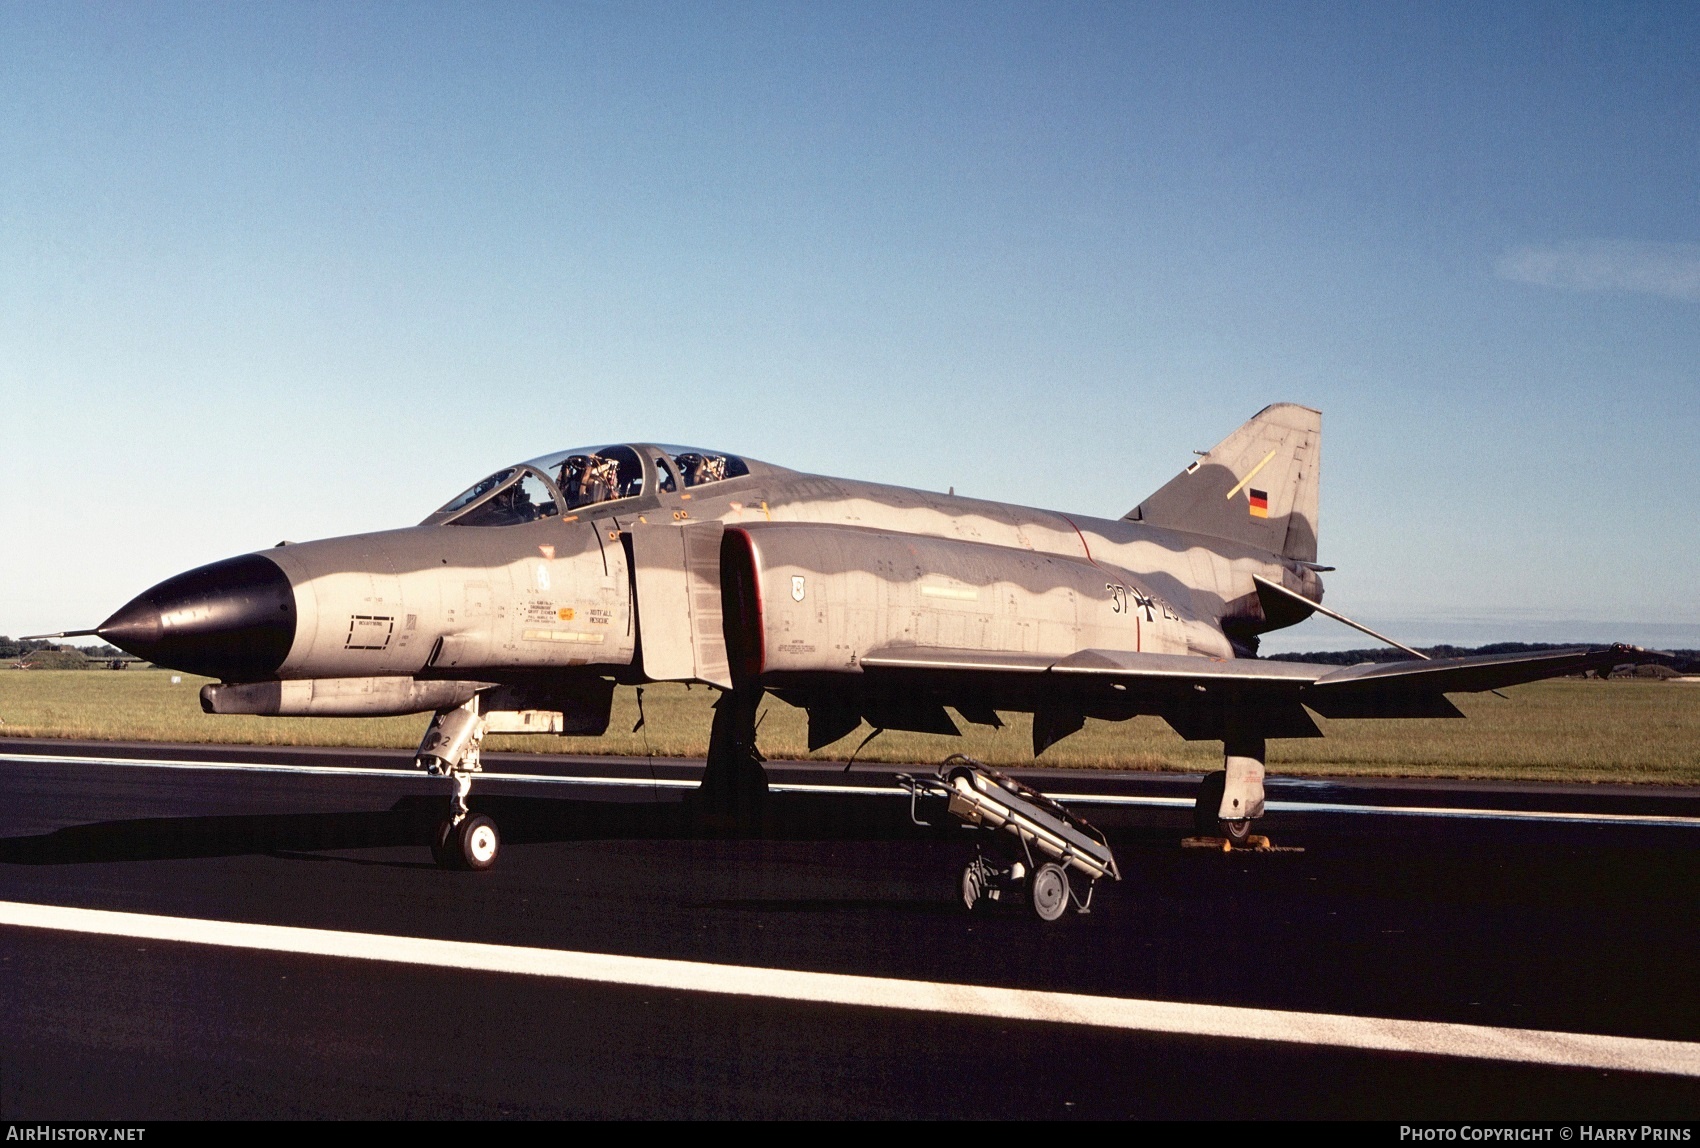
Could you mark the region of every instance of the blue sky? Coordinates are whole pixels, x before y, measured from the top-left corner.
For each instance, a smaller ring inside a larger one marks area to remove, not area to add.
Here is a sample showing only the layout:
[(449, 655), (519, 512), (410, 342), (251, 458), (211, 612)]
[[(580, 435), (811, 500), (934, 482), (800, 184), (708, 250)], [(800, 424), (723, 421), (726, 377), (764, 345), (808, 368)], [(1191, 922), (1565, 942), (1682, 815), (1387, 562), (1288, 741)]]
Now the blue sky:
[[(1297, 400), (1325, 411), (1322, 543), (1331, 605), (1416, 641), (1585, 636), (1700, 647), (1700, 602), (1692, 587), (1700, 527), (1700, 10), (1691, 5), (618, 4), (583, 5), (0, 5), (0, 633), (92, 625), (145, 586), (184, 568), (273, 543), (412, 523), (484, 471), (564, 446), (632, 438), (714, 444), (794, 467), (1116, 516), (1269, 401)], [(1360, 644), (1330, 622), (1291, 631), (1289, 649)]]

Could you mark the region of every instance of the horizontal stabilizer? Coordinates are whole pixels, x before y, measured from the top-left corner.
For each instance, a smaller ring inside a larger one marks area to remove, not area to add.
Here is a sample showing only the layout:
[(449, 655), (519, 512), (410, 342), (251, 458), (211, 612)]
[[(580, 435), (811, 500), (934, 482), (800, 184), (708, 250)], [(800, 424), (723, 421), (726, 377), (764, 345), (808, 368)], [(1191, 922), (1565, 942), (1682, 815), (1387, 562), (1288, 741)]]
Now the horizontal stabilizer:
[(1321, 613), (1420, 660), (1429, 660), (1427, 656), (1368, 627), (1259, 575), (1253, 575), (1254, 586), (1266, 618), (1277, 627), (1289, 626), (1306, 619), (1313, 613)]

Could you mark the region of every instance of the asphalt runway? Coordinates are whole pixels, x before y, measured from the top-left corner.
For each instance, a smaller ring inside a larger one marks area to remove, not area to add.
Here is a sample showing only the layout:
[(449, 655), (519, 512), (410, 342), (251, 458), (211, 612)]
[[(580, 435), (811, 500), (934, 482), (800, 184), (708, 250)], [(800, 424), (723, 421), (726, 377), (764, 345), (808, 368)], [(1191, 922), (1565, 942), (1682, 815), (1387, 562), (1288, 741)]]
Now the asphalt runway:
[[(1023, 779), (1068, 799), (1110, 836), (1125, 880), (1100, 886), (1091, 913), (1046, 925), (1020, 908), (968, 914), (956, 897), (971, 834), (913, 827), (887, 767), (778, 766), (764, 835), (740, 840), (700, 834), (679, 811), (696, 763), (490, 755), (472, 802), (503, 827), (503, 856), (486, 874), (439, 871), (424, 846), (446, 784), (411, 772), (404, 753), (1, 740), (8, 798), (0, 819), (0, 919), (25, 920), (41, 906), (135, 914), (115, 926), (0, 924), (0, 1118), (19, 1120), (229, 1117), (1065, 1117), (1680, 1120), (1700, 1117), (1699, 992), (1700, 792), (1621, 787), (1272, 781), (1265, 832), (1295, 852), (1254, 854), (1185, 849), (1192, 778), (1034, 770)], [(1644, 1072), (1352, 1047), (1317, 1017), (1413, 1022), (1424, 1032), (1538, 1031), (1670, 1042), (1669, 1070)], [(1164, 1031), (1103, 1020), (1127, 1001), (1192, 1006), (1230, 1026)], [(230, 922), (289, 927), (240, 944), (215, 937)], [(1287, 1026), (1290, 1039), (1245, 1039), (1233, 1018)], [(566, 972), (500, 972), (556, 954)], [(342, 950), (350, 934), (379, 938), (377, 955)], [(973, 1012), (1007, 988), (1015, 1013)], [(487, 966), (456, 964), (460, 951), (493, 954)], [(1032, 1019), (1086, 997), (1065, 1019)]]

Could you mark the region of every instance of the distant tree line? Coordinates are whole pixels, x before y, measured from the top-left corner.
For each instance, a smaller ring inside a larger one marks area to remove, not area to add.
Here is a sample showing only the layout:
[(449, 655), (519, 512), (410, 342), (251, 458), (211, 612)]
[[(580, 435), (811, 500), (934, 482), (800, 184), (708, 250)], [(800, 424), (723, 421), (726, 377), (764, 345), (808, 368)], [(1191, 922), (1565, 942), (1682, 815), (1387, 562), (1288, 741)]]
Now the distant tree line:
[(0, 634), (0, 659), (26, 659), (29, 665), (39, 668), (74, 669), (115, 659), (130, 660), (131, 656), (107, 643), (87, 648), (40, 639), (14, 639)]
[(0, 634), (0, 658), (15, 658), (27, 653), (39, 650), (58, 649), (57, 644), (43, 640), (15, 640)]

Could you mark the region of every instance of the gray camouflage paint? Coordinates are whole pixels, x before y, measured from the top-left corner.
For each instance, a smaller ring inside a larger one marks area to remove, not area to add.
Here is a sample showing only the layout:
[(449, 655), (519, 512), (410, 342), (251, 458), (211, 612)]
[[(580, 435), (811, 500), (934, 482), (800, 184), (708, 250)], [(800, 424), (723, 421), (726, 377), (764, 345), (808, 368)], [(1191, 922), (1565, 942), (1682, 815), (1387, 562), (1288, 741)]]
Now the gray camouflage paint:
[[(1302, 563), (1253, 546), (1135, 520), (1112, 521), (889, 486), (821, 477), (750, 461), (750, 475), (707, 486), (601, 504), (588, 513), (498, 528), (436, 524), (279, 547), (264, 553), (289, 575), (296, 597), (297, 636), (277, 675), (281, 679), (403, 675), (446, 676), (594, 667), (636, 681), (633, 580), (622, 536), (647, 527), (681, 528), (711, 521), (748, 533), (760, 558), (767, 673), (857, 673), (864, 653), (906, 645), (1066, 656), (1081, 650), (1104, 649), (1233, 657), (1223, 619), (1261, 620), (1251, 576), (1258, 574), (1320, 601), (1320, 581)], [(685, 605), (682, 596), (644, 604), (653, 626)], [(1277, 525), (1303, 520), (1314, 540), (1314, 508), (1286, 506)], [(655, 449), (641, 446), (649, 491), (656, 489)], [(1219, 487), (1214, 463), (1195, 477)]]
[[(1264, 738), (1320, 736), (1306, 708), (1330, 716), (1460, 716), (1445, 692), (1488, 689), (1610, 662), (1613, 652), (1556, 651), (1550, 654), (1395, 663), (1391, 668), (1301, 666), (1253, 659), (1258, 634), (1305, 619), (1323, 596), (1316, 567), (1321, 415), (1300, 405), (1276, 404), (1258, 414), (1119, 521), (802, 473), (746, 459), (749, 474), (688, 489), (664, 490), (661, 448), (639, 444), (645, 494), (519, 525), (464, 526), (438, 511), (418, 527), (279, 547), (263, 553), (287, 574), (295, 600), (295, 637), (275, 676), (282, 681), (321, 680), (317, 688), (210, 687), (205, 702), (213, 711), (282, 712), (419, 712), (428, 701), (485, 688), (484, 709), (558, 710), (572, 730), (605, 729), (612, 683), (689, 679), (732, 688), (740, 677), (810, 711), (810, 746), (829, 744), (866, 720), (878, 727), (956, 733), (947, 705), (967, 721), (998, 724), (997, 710), (1033, 712), (1035, 753), (1081, 727), (1086, 718), (1159, 714), (1186, 738), (1224, 740), (1229, 763), (1261, 761)], [(1228, 808), (1237, 793), (1253, 801), (1262, 790), (1230, 769)], [(371, 681), (444, 682), (449, 693)]]

